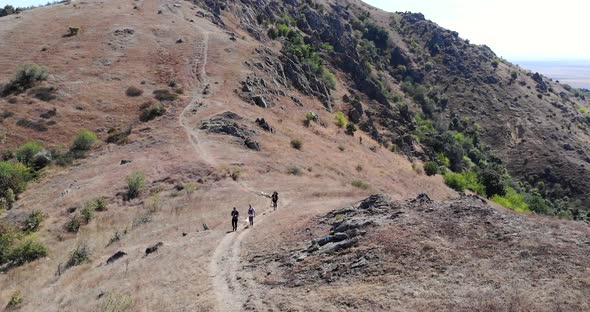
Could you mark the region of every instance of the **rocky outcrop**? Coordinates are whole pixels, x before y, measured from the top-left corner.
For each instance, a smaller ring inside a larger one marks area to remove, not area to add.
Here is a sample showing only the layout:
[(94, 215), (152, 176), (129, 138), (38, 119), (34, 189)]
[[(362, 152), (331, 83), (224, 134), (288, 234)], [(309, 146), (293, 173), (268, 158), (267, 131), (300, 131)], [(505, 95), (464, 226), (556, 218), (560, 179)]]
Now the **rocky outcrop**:
[(323, 81), (317, 76), (309, 65), (301, 62), (297, 56), (293, 55), (285, 55), (282, 59), (283, 61), (286, 77), (290, 80), (297, 89), (309, 96), (314, 96), (320, 99), (328, 111), (332, 111), (332, 101), (330, 91)]
[(251, 137), (258, 135), (257, 131), (250, 128), (244, 118), (237, 114), (229, 111), (211, 117), (210, 119), (206, 120), (201, 123), (200, 129), (212, 133), (226, 135), (240, 139), (244, 146), (250, 149), (257, 151), (261, 150), (260, 144)]

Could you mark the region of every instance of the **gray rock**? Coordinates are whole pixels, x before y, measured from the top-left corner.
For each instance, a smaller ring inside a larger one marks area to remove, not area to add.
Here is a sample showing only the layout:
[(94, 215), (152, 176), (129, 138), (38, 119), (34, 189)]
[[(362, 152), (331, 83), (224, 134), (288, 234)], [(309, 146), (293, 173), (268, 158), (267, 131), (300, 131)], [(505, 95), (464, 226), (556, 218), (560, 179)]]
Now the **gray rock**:
[(263, 108), (267, 108), (269, 107), (264, 97), (259, 95), (252, 97), (252, 99), (256, 105)]

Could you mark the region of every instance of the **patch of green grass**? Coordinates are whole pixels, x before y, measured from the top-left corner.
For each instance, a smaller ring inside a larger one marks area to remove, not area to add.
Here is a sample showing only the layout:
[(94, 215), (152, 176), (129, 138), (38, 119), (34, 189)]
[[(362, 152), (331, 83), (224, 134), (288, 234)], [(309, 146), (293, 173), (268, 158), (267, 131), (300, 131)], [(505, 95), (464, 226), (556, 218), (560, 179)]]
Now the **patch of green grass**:
[(336, 124), (339, 128), (343, 128), (347, 126), (348, 122), (347, 118), (346, 117), (343, 112), (337, 112), (335, 115)]
[(466, 170), (460, 173), (450, 172), (444, 173), (444, 181), (446, 185), (455, 190), (461, 192), (465, 191), (466, 189), (474, 192), (480, 195), (485, 195), (485, 188), (479, 181), (476, 174), (470, 171)]
[(505, 207), (513, 210), (517, 212), (523, 212), (527, 213), (530, 212), (529, 205), (526, 203), (524, 195), (518, 193), (515, 189), (511, 188), (507, 188), (506, 193), (504, 196), (497, 195), (493, 195), (490, 199), (495, 202)]

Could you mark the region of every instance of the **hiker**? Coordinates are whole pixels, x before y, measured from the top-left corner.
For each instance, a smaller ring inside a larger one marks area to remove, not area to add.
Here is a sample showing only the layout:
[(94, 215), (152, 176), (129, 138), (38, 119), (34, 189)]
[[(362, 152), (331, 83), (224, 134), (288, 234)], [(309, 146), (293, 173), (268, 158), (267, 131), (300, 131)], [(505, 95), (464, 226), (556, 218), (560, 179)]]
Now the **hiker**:
[(239, 215), (239, 213), (236, 208), (237, 207), (234, 207), (231, 213), (232, 219), (232, 228), (234, 232), (237, 231)]
[(252, 206), (251, 204), (249, 205), (248, 214), (249, 222), (250, 226), (253, 226), (253, 223), (255, 215), (255, 210)]
[(272, 204), (272, 208), (273, 206), (274, 210), (276, 210), (278, 205), (278, 193), (275, 191), (274, 191), (271, 197)]

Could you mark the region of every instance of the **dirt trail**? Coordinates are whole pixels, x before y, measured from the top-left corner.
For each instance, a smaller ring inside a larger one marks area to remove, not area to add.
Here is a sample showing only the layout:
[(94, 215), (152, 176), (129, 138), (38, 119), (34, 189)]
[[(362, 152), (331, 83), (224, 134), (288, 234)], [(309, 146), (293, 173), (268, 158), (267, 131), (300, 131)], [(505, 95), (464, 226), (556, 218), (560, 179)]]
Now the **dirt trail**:
[[(219, 243), (215, 250), (208, 267), (209, 275), (212, 279), (212, 286), (216, 299), (218, 311), (239, 311), (247, 307), (256, 310), (261, 310), (268, 302), (261, 302), (254, 289), (250, 278), (246, 277), (240, 268), (240, 255), (242, 242), (248, 235), (249, 231), (240, 224), (238, 232), (232, 233), (227, 233)], [(198, 81), (193, 87), (192, 97), (189, 103), (183, 110), (179, 116), (178, 121), (185, 131), (190, 142), (198, 157), (208, 165), (215, 168), (220, 164), (207, 148), (206, 139), (195, 127), (190, 125), (223, 111), (223, 107), (218, 103), (209, 99), (203, 91), (208, 85), (207, 68), (207, 58), (209, 46), (209, 33), (204, 31), (202, 36), (195, 44), (194, 58), (190, 63), (189, 73)], [(236, 184), (241, 190), (263, 196), (256, 188), (252, 187), (242, 180)], [(257, 211), (256, 226), (261, 225), (270, 212), (269, 207), (264, 211)], [(199, 115), (200, 109), (209, 105), (216, 105), (220, 107), (205, 115)], [(283, 196), (281, 204), (286, 208), (290, 201)]]

